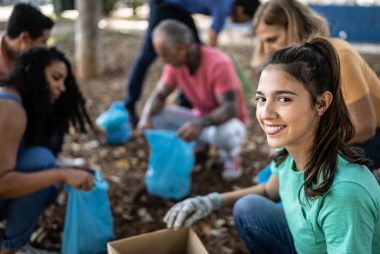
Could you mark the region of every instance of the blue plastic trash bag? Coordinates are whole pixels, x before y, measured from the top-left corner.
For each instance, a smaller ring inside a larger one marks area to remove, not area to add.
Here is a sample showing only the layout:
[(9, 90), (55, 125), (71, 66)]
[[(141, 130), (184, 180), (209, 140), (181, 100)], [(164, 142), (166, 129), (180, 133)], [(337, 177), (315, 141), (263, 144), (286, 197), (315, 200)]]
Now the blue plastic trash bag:
[(107, 136), (107, 143), (111, 145), (118, 145), (130, 139), (132, 135), (132, 129), (130, 125), (128, 112), (124, 106), (124, 102), (120, 101), (115, 101), (108, 110), (99, 115), (96, 120), (96, 124), (100, 127), (106, 132)]
[(95, 171), (95, 181), (93, 190), (89, 192), (79, 190), (67, 185), (65, 187), (68, 193), (68, 200), (64, 228), (61, 253), (66, 254), (102, 254), (107, 252), (107, 243), (114, 238), (113, 229), (111, 210), (107, 194), (108, 184), (103, 180), (99, 171)]
[(155, 130), (148, 130), (144, 132), (150, 147), (149, 167), (145, 176), (145, 183), (148, 193), (165, 199), (170, 199), (179, 200), (185, 197), (189, 194), (191, 183), (190, 173), (194, 165), (194, 156), (193, 152), (194, 144), (186, 142), (177, 135), (175, 131)]

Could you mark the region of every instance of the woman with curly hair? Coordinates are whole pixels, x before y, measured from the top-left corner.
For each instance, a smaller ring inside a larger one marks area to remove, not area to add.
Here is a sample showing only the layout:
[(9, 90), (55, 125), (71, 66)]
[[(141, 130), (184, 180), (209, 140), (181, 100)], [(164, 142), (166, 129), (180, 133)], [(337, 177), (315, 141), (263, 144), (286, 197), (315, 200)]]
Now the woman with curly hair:
[(27, 241), (45, 206), (54, 200), (57, 190), (55, 184), (65, 183), (82, 190), (91, 190), (93, 186), (93, 176), (88, 172), (68, 167), (57, 168), (55, 154), (59, 148), (60, 140), (68, 130), (70, 125), (80, 131), (86, 131), (87, 125), (94, 127), (85, 108), (85, 102), (73, 75), (70, 64), (64, 55), (55, 48), (37, 48), (24, 53), (18, 58), (10, 75), (1, 83), (0, 90), (0, 217), (7, 222), (0, 238), (0, 253), (13, 253)]

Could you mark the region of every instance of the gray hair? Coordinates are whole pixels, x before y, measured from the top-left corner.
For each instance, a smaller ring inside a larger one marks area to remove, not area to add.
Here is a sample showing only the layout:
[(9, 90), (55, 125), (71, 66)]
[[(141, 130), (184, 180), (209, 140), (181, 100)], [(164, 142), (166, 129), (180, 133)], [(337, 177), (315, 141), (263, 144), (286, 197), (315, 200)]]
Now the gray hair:
[(194, 42), (194, 38), (192, 32), (189, 27), (182, 23), (173, 19), (168, 19), (161, 22), (157, 25), (153, 31), (153, 38), (159, 35), (165, 35), (165, 43), (168, 47), (172, 48), (176, 46), (178, 44), (184, 44), (189, 46), (193, 44)]

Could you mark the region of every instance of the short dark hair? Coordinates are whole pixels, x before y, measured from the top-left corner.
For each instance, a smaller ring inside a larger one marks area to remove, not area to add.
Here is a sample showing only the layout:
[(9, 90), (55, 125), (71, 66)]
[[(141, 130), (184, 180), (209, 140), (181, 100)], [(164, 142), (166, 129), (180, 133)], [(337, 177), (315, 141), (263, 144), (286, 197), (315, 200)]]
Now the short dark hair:
[(235, 0), (234, 4), (235, 8), (237, 6), (242, 6), (244, 10), (244, 14), (250, 17), (250, 18), (254, 18), (253, 17), (257, 9), (260, 4), (261, 3), (257, 0)]
[(7, 26), (7, 30), (6, 32), (9, 37), (13, 39), (19, 36), (24, 31), (28, 32), (31, 38), (35, 39), (42, 36), (44, 30), (53, 28), (54, 22), (50, 18), (46, 16), (38, 9), (30, 4), (20, 3), (15, 5), (8, 22)]

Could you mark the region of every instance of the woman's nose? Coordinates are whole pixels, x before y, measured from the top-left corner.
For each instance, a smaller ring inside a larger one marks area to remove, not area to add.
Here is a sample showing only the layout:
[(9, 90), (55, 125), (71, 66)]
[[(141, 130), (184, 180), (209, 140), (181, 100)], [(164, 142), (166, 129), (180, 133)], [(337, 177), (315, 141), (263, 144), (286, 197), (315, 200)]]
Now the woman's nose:
[(273, 46), (272, 46), (268, 44), (264, 44), (264, 53), (269, 56), (271, 54), (275, 51), (274, 50)]
[(261, 110), (261, 114), (260, 114), (262, 119), (272, 119), (276, 117), (277, 116), (276, 112), (275, 107), (272, 102), (266, 102), (265, 105), (262, 106)]
[(60, 87), (59, 87), (61, 92), (64, 92), (66, 89), (64, 81), (60, 82)]

